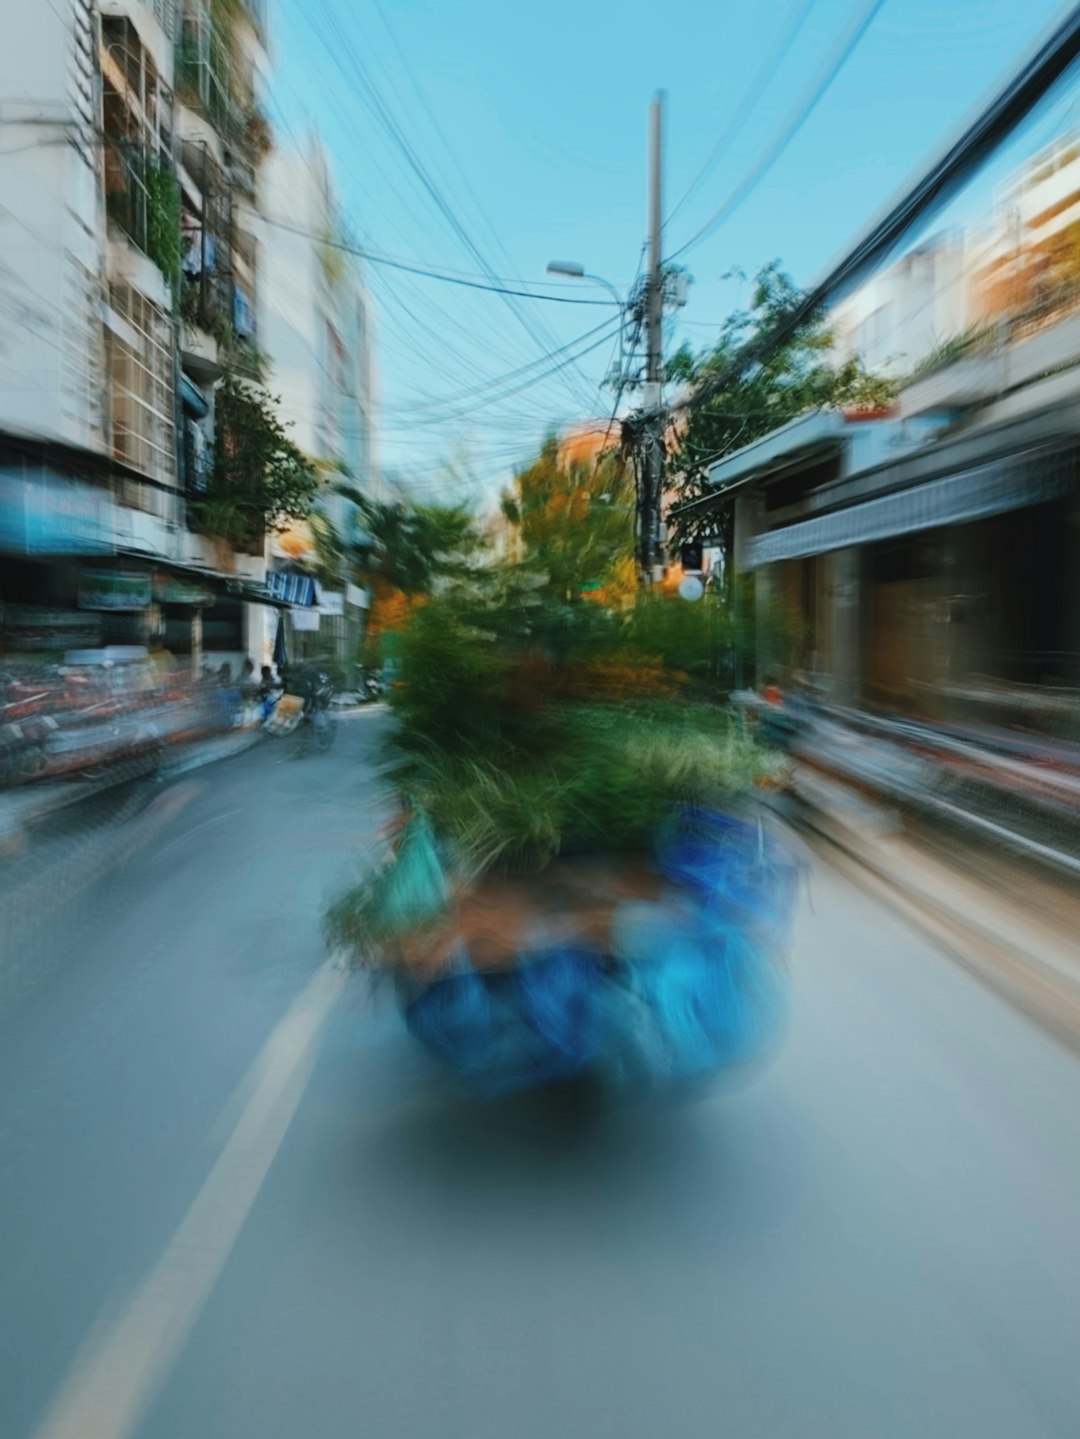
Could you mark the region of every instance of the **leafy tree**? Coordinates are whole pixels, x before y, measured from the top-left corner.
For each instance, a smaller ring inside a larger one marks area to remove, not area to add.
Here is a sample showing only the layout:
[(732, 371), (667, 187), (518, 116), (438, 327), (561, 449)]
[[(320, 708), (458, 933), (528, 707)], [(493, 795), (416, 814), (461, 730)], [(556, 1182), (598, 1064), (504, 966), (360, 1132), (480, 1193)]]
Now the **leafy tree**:
[[(829, 406), (881, 407), (895, 398), (896, 383), (867, 373), (858, 357), (837, 364), (831, 359), (832, 334), (821, 320), (806, 327), (762, 362), (738, 373), (700, 404), (690, 406), (685, 422), (673, 438), (668, 458), (668, 485), (678, 491), (682, 502), (713, 492), (706, 482), (706, 466), (806, 412)], [(758, 273), (748, 310), (734, 312), (725, 323), (715, 346), (695, 355), (684, 345), (668, 364), (668, 378), (693, 390), (723, 373), (753, 335), (766, 333), (789, 314), (801, 296), (775, 261)], [(685, 539), (707, 527), (706, 534), (730, 558), (734, 517), (730, 505), (713, 512), (706, 521), (696, 520), (676, 524), (676, 539)], [(730, 582), (731, 566), (725, 563), (725, 572)]]
[(633, 548), (633, 481), (621, 457), (609, 455), (586, 461), (566, 459), (556, 438), (547, 439), (535, 461), (516, 475), (514, 485), (502, 498), (503, 514), (519, 529), (526, 565), (543, 577), (549, 597), (572, 603), (586, 593), (604, 593), (609, 600), (626, 590), (627, 570), (624, 561)]
[(466, 576), (475, 564), (481, 543), (473, 514), (467, 505), (409, 504), (401, 501), (374, 502), (351, 486), (341, 484), (336, 491), (356, 505), (362, 532), (347, 542), (357, 574), (366, 580), (379, 579), (389, 588), (410, 596), (429, 594), (443, 579)]
[(289, 438), (276, 412), (277, 400), (258, 387), (229, 372), (216, 393), (214, 465), (208, 490), (192, 503), (193, 516), (201, 528), (242, 548), (254, 551), (266, 533), (309, 514), (320, 482), (316, 467)]
[(369, 590), (370, 600), (365, 643), (373, 658), (380, 650), (384, 633), (401, 629), (418, 606), (442, 585), (474, 574), (482, 541), (468, 505), (409, 504), (402, 501), (376, 502), (348, 483), (338, 483), (333, 490), (356, 506), (358, 524), (351, 535), (340, 535), (326, 516), (316, 513), (310, 523), (319, 564), (339, 577), (344, 569)]

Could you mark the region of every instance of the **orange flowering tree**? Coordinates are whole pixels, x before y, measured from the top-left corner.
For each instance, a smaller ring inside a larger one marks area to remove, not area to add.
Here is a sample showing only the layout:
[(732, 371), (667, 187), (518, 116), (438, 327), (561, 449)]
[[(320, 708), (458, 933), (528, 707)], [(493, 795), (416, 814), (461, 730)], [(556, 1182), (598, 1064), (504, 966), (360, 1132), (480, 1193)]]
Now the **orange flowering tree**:
[(526, 567), (542, 578), (546, 594), (552, 599), (572, 603), (583, 597), (605, 603), (619, 603), (636, 588), (636, 576), (629, 586), (626, 563), (633, 550), (633, 480), (620, 456), (599, 450), (596, 454), (582, 457), (580, 448), (551, 437), (532, 464), (517, 473), (512, 487), (503, 494), (503, 514), (518, 528)]

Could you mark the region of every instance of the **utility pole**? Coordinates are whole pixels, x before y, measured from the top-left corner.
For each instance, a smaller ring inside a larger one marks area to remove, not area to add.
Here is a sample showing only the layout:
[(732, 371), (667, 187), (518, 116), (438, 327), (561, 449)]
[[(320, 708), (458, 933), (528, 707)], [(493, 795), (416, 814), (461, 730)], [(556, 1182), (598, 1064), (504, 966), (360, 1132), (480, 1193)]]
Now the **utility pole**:
[(642, 572), (645, 583), (652, 582), (655, 565), (659, 562), (660, 508), (663, 471), (665, 419), (661, 409), (663, 366), (663, 326), (664, 292), (662, 253), (663, 92), (658, 92), (651, 103), (649, 114), (648, 239), (648, 268), (645, 299), (646, 365), (644, 407), (640, 550)]

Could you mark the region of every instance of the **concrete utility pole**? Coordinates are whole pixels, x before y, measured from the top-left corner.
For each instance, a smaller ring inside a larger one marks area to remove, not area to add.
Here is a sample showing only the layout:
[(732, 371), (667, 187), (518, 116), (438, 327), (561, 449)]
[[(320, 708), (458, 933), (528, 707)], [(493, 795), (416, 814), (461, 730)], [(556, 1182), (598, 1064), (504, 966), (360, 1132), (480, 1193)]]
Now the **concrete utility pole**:
[(649, 115), (649, 163), (648, 194), (649, 238), (645, 317), (647, 347), (644, 395), (645, 422), (642, 435), (643, 445), (640, 550), (643, 577), (646, 583), (653, 581), (655, 567), (659, 564), (660, 508), (663, 470), (665, 423), (661, 408), (663, 365), (663, 324), (664, 292), (662, 258), (663, 92), (658, 92), (651, 103)]

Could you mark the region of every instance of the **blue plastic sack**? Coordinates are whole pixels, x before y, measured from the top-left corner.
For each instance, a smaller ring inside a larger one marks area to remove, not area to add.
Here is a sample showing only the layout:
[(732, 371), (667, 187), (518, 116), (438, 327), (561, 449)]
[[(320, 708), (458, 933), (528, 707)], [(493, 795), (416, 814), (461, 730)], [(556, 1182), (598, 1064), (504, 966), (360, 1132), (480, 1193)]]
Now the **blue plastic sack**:
[(656, 1030), (652, 1046), (660, 1072), (658, 1078), (687, 1076), (708, 1070), (745, 1064), (765, 1053), (778, 1033), (786, 1010), (784, 980), (767, 957), (747, 943), (735, 942), (728, 954), (710, 958), (703, 950), (681, 945), (660, 962), (645, 966), (633, 976), (635, 989)]
[(490, 1072), (498, 1055), (503, 1027), (503, 1018), (482, 977), (468, 968), (426, 984), (405, 1006), (405, 1023), (410, 1032), (433, 1053), (464, 1077)]
[(687, 808), (680, 813), (658, 846), (657, 861), (662, 873), (686, 888), (714, 915), (729, 914), (733, 923), (762, 923), (776, 930), (786, 930), (793, 917), (800, 871), (797, 862), (786, 846), (764, 827), (726, 814)]
[(597, 1053), (602, 1039), (603, 1027), (602, 973), (595, 956), (575, 950), (560, 950), (529, 961), (514, 973), (515, 997), (521, 1017), (543, 1040), (551, 1051), (554, 1062), (573, 1071), (583, 1068)]

